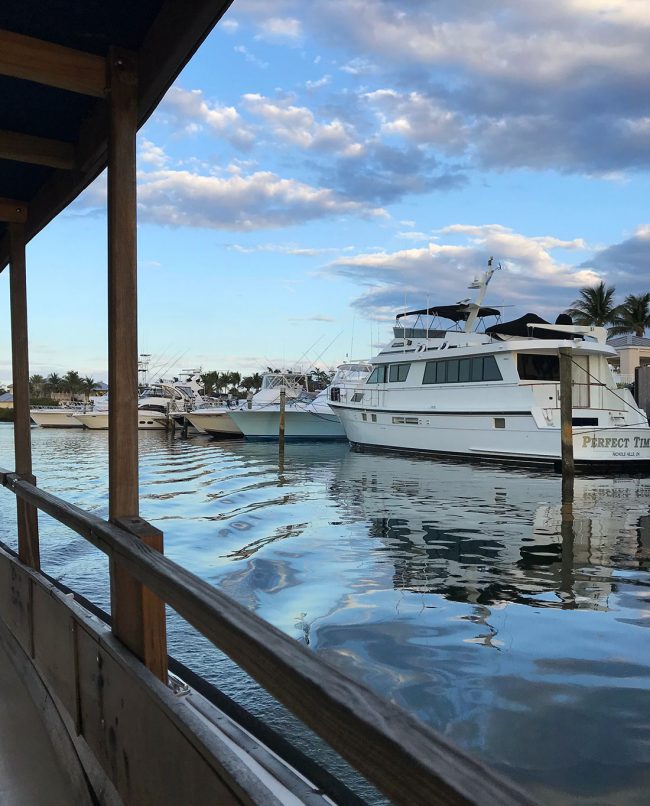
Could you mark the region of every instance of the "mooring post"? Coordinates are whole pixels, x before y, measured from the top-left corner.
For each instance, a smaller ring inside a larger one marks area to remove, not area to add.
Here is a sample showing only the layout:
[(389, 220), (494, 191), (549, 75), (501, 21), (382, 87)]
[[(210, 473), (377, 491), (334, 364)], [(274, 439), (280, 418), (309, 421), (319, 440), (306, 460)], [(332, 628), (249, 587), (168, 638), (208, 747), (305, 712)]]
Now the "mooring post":
[[(136, 200), (136, 135), (138, 118), (137, 59), (135, 53), (112, 47), (108, 57), (109, 114), (108, 193), (108, 357), (111, 402), (109, 408), (109, 516), (111, 521), (126, 529), (144, 542), (162, 552), (162, 533), (139, 518), (138, 467), (138, 409), (137, 281)], [(167, 665), (164, 606), (116, 561), (110, 560), (112, 627), (115, 635), (163, 681), (167, 681)]]
[(573, 491), (574, 469), (573, 440), (573, 428), (572, 424), (573, 414), (572, 385), (572, 348), (560, 347), (559, 352), (560, 378), (560, 415), (561, 437), (561, 453), (562, 487), (563, 501), (570, 496), (572, 501)]
[(283, 385), (280, 390), (280, 404), (279, 427), (279, 451), (283, 458), (284, 455), (285, 441), (285, 420), (286, 398), (286, 390)]
[[(10, 254), (10, 294), (14, 423), (15, 469), (17, 474), (27, 481), (35, 483), (32, 470), (29, 382), (28, 336), (27, 315), (25, 240), (24, 223), (9, 223)], [(19, 556), (21, 561), (38, 570), (40, 566), (40, 556), (37, 509), (32, 505), (17, 498), (17, 524)]]

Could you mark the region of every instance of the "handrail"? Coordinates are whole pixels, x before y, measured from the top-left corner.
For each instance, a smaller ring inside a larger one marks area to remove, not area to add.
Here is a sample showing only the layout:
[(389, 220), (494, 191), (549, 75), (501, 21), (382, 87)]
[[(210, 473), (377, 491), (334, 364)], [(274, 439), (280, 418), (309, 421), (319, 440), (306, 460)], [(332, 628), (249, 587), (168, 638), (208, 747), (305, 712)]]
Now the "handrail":
[(226, 595), (122, 529), (21, 479), (18, 475), (0, 468), (0, 483), (22, 499), (69, 527), (125, 568), (231, 658), (397, 804), (446, 804), (477, 803), (500, 805), (533, 803), (530, 797), (508, 781), (397, 706), (380, 698)]

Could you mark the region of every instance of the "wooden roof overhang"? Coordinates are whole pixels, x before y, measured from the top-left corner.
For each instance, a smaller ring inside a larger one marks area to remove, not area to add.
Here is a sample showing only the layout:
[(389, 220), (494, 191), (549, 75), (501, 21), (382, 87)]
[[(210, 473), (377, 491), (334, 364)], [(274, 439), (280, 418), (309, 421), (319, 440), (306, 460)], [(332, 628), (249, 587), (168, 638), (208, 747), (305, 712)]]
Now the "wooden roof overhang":
[(26, 241), (30, 240), (87, 187), (106, 166), (108, 145), (107, 58), (111, 48), (126, 49), (136, 55), (138, 78), (138, 126), (146, 121), (187, 62), (233, 1), (227, 0), (84, 0), (76, 3), (69, 0), (3, 0), (0, 9), (0, 272), (9, 263), (8, 221), (24, 223)]

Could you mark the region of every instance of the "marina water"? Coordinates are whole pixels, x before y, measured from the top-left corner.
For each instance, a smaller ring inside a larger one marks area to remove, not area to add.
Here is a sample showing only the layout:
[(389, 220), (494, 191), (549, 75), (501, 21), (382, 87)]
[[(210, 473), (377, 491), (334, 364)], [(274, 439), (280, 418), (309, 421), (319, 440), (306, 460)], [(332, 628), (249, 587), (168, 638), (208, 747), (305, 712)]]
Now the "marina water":
[[(650, 786), (650, 572), (650, 478), (577, 477), (572, 519), (560, 505), (560, 479), (552, 473), (352, 452), (346, 444), (287, 444), (283, 468), (278, 467), (277, 446), (239, 441), (219, 442), (201, 437), (184, 440), (156, 432), (140, 432), (141, 515), (164, 531), (166, 554), (349, 674), (398, 704), (524, 786), (542, 802), (645, 804)], [(34, 463), (39, 486), (101, 516), (107, 517), (107, 432), (32, 430)], [(306, 748), (313, 742), (288, 714), (175, 614), (169, 613), (169, 648), (171, 653)], [(43, 570), (104, 608), (109, 609), (107, 561), (104, 555), (47, 516), (40, 515)], [(0, 490), (0, 539), (15, 548), (15, 498)], [(12, 426), (0, 427), (0, 467), (13, 468)], [(325, 747), (318, 751), (331, 768), (346, 773)]]

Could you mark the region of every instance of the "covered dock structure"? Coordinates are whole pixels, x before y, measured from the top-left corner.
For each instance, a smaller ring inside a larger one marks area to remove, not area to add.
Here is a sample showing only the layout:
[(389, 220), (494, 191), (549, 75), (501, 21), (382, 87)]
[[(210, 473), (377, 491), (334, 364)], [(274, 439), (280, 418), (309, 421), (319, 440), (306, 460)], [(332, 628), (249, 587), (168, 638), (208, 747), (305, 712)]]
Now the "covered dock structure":
[[(163, 533), (140, 517), (138, 491), (137, 386), (138, 382), (135, 136), (188, 60), (229, 7), (231, 0), (86, 0), (74, 3), (57, 0), (4, 0), (0, 13), (0, 270), (9, 270), (15, 445), (14, 467), (0, 469), (2, 495), (15, 494), (18, 553), (0, 544), (0, 801), (9, 803), (206, 804), (355, 802), (342, 784), (251, 725), (242, 722), (171, 671), (166, 644), (165, 604), (174, 609), (330, 745), (391, 802), (409, 804), (454, 803), (523, 804), (531, 801), (516, 787), (394, 705), (389, 704), (235, 602), (163, 556)], [(29, 408), (29, 356), (26, 245), (82, 192), (106, 168), (107, 174), (109, 413), (109, 518), (104, 520), (48, 493), (37, 484), (38, 468), (32, 467)], [(41, 510), (85, 538), (108, 558), (111, 586), (110, 619), (57, 583), (41, 568), (38, 517)]]

